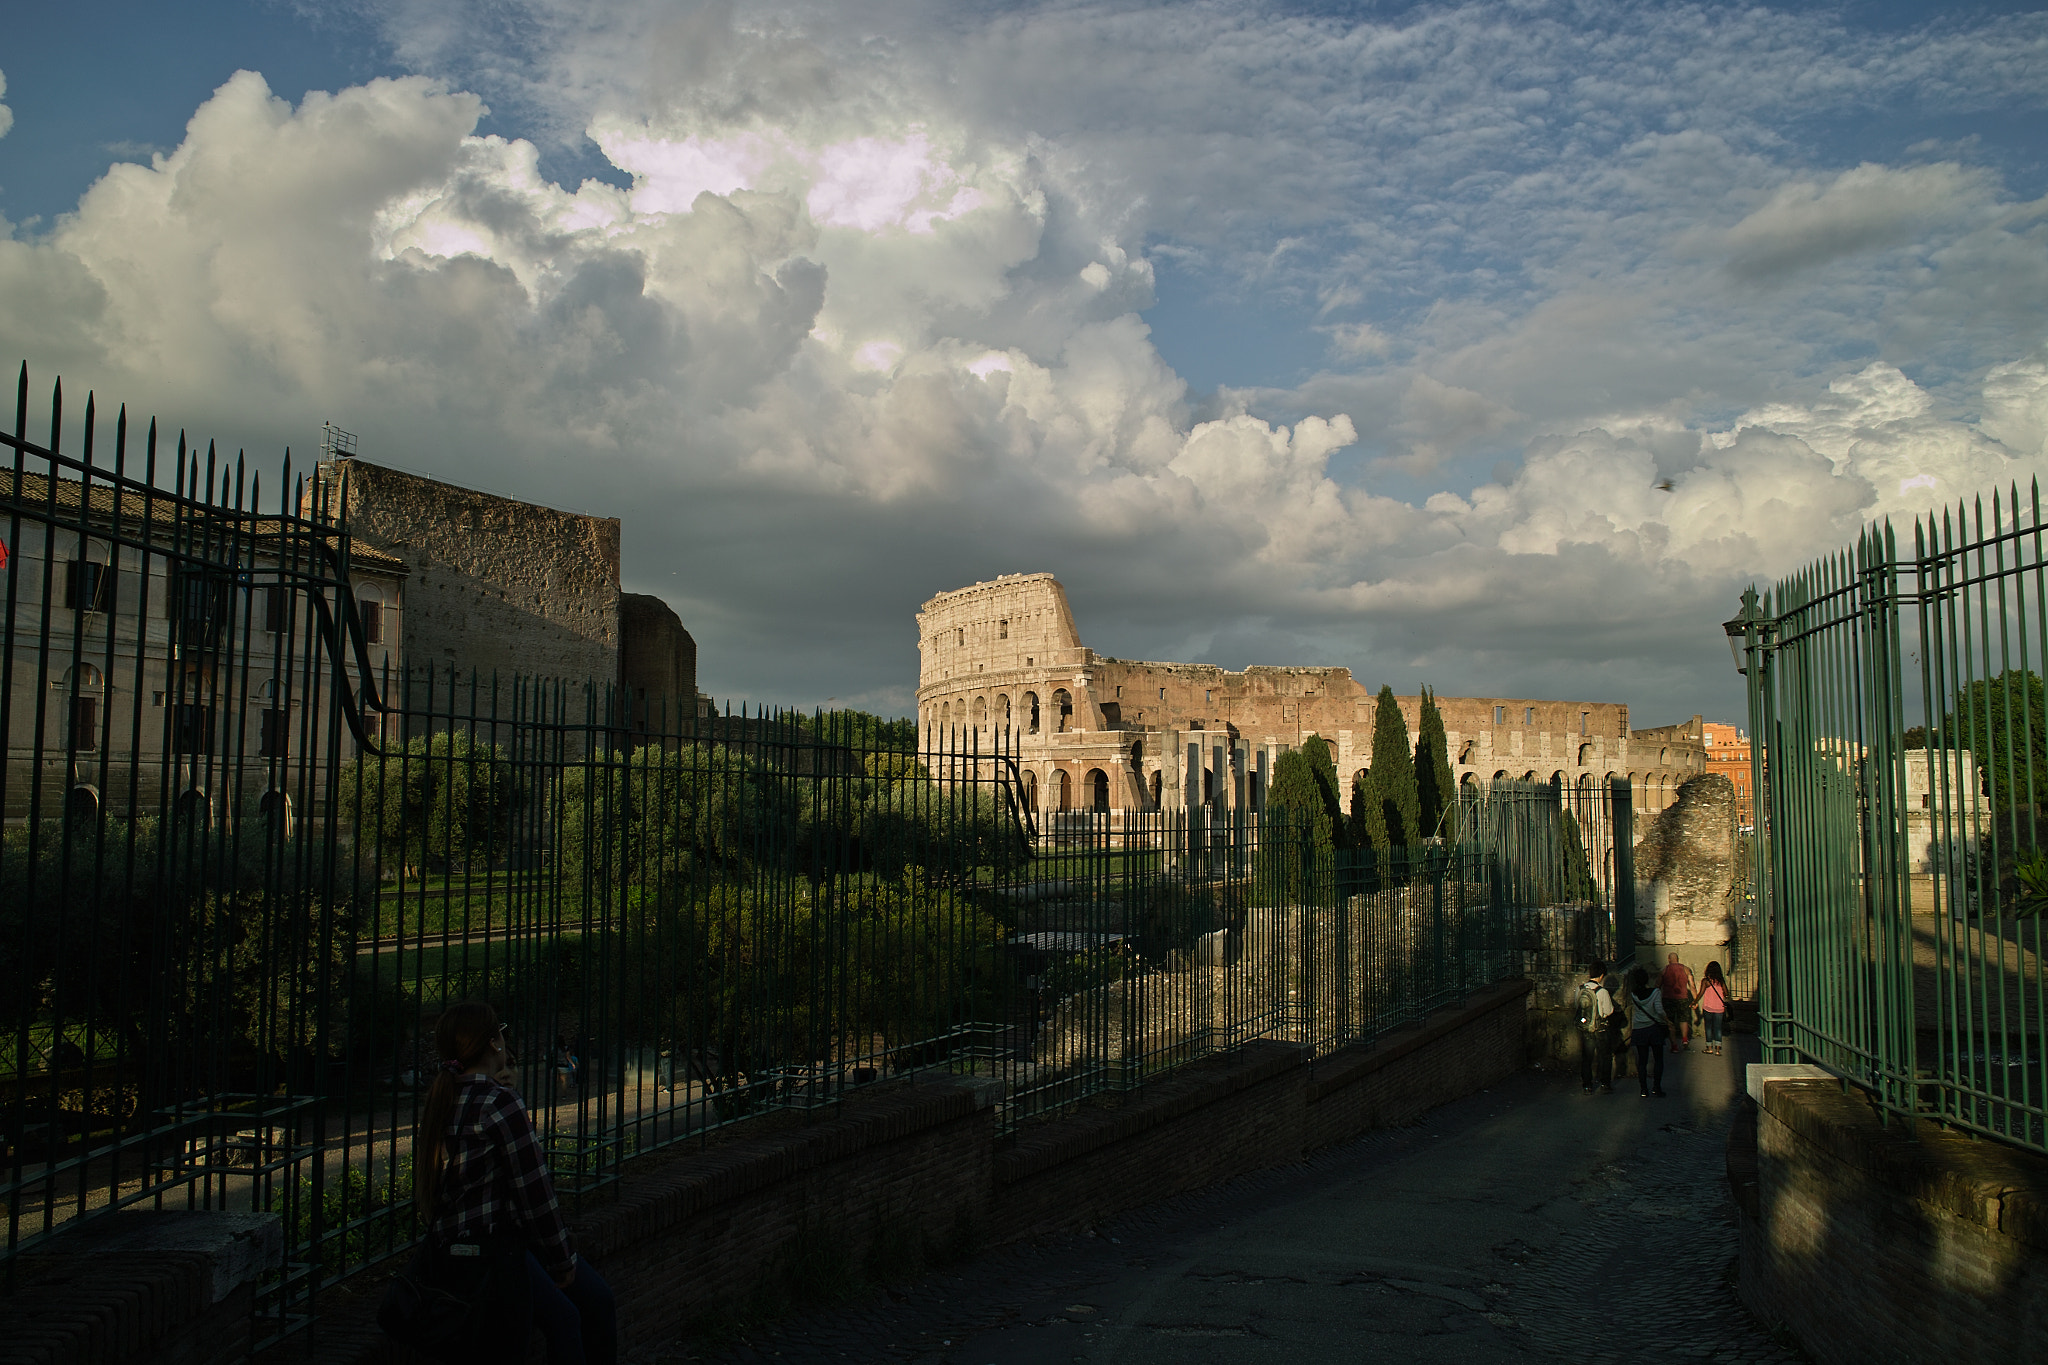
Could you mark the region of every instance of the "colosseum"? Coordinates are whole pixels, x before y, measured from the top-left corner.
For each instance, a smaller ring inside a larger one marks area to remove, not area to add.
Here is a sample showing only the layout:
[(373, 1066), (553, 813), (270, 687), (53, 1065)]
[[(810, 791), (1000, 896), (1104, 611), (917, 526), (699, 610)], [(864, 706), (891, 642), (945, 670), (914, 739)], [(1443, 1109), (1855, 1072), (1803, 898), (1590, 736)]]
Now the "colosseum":
[[(1370, 760), (1375, 694), (1343, 667), (1251, 666), (1239, 673), (1208, 665), (1134, 661), (1102, 656), (1081, 643), (1064, 590), (1050, 573), (1006, 575), (932, 597), (918, 614), (920, 659), (918, 712), (927, 747), (967, 744), (1016, 750), (1028, 801), (1043, 810), (1162, 810), (1214, 804), (1256, 808), (1277, 756), (1316, 734), (1332, 746), (1340, 774), (1362, 774)], [(1616, 776), (1630, 779), (1638, 811), (1659, 811), (1673, 801), (1679, 784), (1707, 768), (1701, 720), (1631, 732), (1626, 704), (1500, 697), (1438, 698), (1458, 782), (1470, 786), (1507, 778), (1558, 782), (1570, 789), (1595, 789)], [(1400, 697), (1412, 747), (1419, 737), (1420, 697)], [(1218, 771), (1231, 775), (1221, 791), (1215, 785)]]

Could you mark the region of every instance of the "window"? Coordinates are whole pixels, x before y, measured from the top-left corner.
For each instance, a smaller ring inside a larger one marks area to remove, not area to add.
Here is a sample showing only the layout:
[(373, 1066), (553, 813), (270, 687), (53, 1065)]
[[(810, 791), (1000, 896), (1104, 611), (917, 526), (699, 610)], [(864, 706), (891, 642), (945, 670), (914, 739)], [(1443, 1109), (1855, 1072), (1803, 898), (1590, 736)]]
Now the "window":
[(291, 600), (291, 590), (283, 585), (273, 585), (265, 589), (264, 630), (273, 633), (282, 633), (287, 629)]
[(109, 564), (87, 558), (78, 558), (67, 563), (65, 606), (73, 610), (100, 612), (108, 611), (111, 605), (113, 576)]
[(169, 595), (170, 614), (183, 644), (218, 644), (225, 630), (228, 613), (228, 585), (226, 581), (194, 572), (176, 579)]
[(1533, 726), (1534, 722), (1534, 707), (1525, 707), (1524, 722), (1525, 726)]
[(1009, 634), (1009, 622), (1007, 619), (999, 620), (999, 639), (1007, 639)]
[(1167, 689), (1163, 687), (1158, 688), (1159, 700), (1163, 702), (1167, 699)]
[(1209, 689), (1205, 689), (1205, 705), (1213, 703), (1213, 690)]
[(1123, 695), (1123, 687), (1119, 685), (1115, 688), (1116, 696), (1120, 701)]
[(956, 628), (956, 647), (964, 647), (965, 643), (964, 634), (964, 628)]
[(69, 732), (67, 736), (67, 747), (78, 752), (89, 752), (98, 750), (100, 728), (99, 697), (90, 695), (72, 696), (69, 705)]
[(283, 709), (271, 708), (260, 712), (260, 725), (258, 757), (265, 758), (285, 757), (288, 752), (289, 736), (289, 712)]
[(357, 603), (365, 644), (380, 645), (385, 642), (384, 623), (384, 605), (381, 591), (374, 585), (364, 585), (357, 593)]
[(1579, 730), (1582, 736), (1588, 734), (1590, 712), (1582, 712)]
[(1055, 733), (1063, 733), (1067, 731), (1073, 708), (1070, 696), (1063, 688), (1052, 694), (1052, 702), (1056, 717)]
[(1023, 701), (1026, 714), (1026, 733), (1036, 735), (1040, 729), (1040, 705), (1038, 695), (1034, 692), (1025, 694)]
[(195, 703), (178, 703), (175, 708), (173, 726), (173, 752), (177, 754), (210, 754), (213, 750), (214, 728), (214, 710), (212, 706)]
[(1493, 709), (1493, 723), (1497, 726), (1504, 724), (1505, 706), (1496, 705)]
[(1102, 769), (1096, 768), (1089, 771), (1087, 775), (1088, 792), (1090, 808), (1097, 811), (1107, 811), (1109, 807), (1109, 782), (1107, 774)]

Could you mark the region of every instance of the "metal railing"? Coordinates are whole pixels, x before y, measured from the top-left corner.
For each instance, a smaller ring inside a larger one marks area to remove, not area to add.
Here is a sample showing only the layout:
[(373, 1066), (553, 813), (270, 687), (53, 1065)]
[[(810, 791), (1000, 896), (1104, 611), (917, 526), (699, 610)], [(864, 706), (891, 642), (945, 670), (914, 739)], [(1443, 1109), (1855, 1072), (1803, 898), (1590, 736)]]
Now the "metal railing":
[(2042, 912), (2048, 908), (2048, 864), (2040, 845), (2048, 792), (2048, 727), (2041, 681), (2048, 668), (2048, 572), (2037, 486), (2024, 501), (2015, 489), (1916, 520), (1908, 552), (1889, 523), (1761, 596), (1752, 588), (1729, 631), (1743, 640), (1763, 827), (1754, 845), (1761, 900), (1760, 1013), (1767, 1058), (1812, 1060), (1867, 1088), (1888, 1116), (1924, 1117), (2042, 1151), (2048, 1054), (2042, 1045)]
[(257, 480), (185, 446), (159, 471), (153, 428), (137, 470), (122, 422), (109, 460), (88, 422), (78, 454), (63, 453), (56, 404), (47, 445), (27, 439), (24, 377), (0, 502), (6, 545), (0, 784), (0, 980), (8, 989), (0, 1065), (7, 1265), (82, 1224), (136, 1206), (271, 1211), (284, 1221), (287, 1259), (260, 1286), (261, 1339), (275, 1341), (312, 1317), (321, 1288), (414, 1243), (409, 1156), (439, 1010), (465, 996), (496, 1003), (559, 1185), (572, 1194), (614, 1182), (632, 1159), (767, 1112), (832, 1105), (863, 1087), (923, 1071), (988, 1079), (1005, 1129), (1258, 1038), (1294, 1042), (1307, 1060), (1378, 1036), (1559, 954), (1616, 952), (1633, 927), (1626, 784), (1606, 795), (1508, 783), (1464, 796), (1455, 834), (1419, 848), (1376, 850), (1322, 844), (1284, 813), (1230, 810), (1079, 812), (1036, 809), (1011, 735), (983, 730), (932, 733), (855, 714), (666, 710), (611, 685), (411, 671), (367, 642), (351, 591), (357, 551), (319, 493), (286, 479), (274, 510), (258, 512)]

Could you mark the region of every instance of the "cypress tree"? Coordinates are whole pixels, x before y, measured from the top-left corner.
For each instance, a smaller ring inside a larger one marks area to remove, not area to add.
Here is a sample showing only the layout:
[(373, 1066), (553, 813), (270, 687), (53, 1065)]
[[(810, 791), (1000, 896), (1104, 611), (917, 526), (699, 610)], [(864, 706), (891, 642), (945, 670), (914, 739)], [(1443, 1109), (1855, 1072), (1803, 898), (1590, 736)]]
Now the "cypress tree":
[(1266, 803), (1267, 819), (1259, 846), (1255, 876), (1261, 901), (1271, 904), (1299, 903), (1307, 893), (1309, 871), (1329, 856), (1335, 842), (1326, 790), (1310, 755), (1301, 749), (1282, 754), (1275, 765)]
[(1415, 769), (1418, 792), (1418, 827), (1421, 837), (1441, 836), (1455, 841), (1457, 820), (1455, 779), (1447, 753), (1447, 738), (1433, 690), (1425, 688), (1421, 697), (1420, 734), (1415, 753)]
[(1332, 754), (1327, 742), (1317, 735), (1310, 735), (1303, 743), (1299, 751), (1306, 760), (1315, 777), (1324, 812), (1324, 822), (1317, 825), (1320, 830), (1325, 822), (1331, 835), (1327, 844), (1319, 843), (1319, 849), (1350, 846), (1344, 809), (1339, 794), (1338, 779)]
[(1372, 800), (1368, 804), (1379, 812), (1385, 833), (1385, 843), (1375, 845), (1392, 850), (1416, 843), (1426, 831), (1419, 828), (1419, 801), (1415, 763), (1404, 718), (1390, 686), (1383, 686), (1377, 698), (1372, 750), (1373, 756), (1368, 778)]

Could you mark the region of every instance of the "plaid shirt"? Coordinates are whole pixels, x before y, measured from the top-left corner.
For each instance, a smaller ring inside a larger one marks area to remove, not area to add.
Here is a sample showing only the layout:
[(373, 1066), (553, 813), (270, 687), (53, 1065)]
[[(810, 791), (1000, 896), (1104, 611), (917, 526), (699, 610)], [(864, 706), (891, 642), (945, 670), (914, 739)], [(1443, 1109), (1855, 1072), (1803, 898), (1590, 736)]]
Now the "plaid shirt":
[(473, 1072), (458, 1078), (459, 1094), (445, 1137), (445, 1163), (431, 1232), (443, 1242), (483, 1234), (522, 1231), (532, 1238), (532, 1252), (549, 1275), (558, 1280), (570, 1272), (576, 1258), (530, 1118), (512, 1090)]

